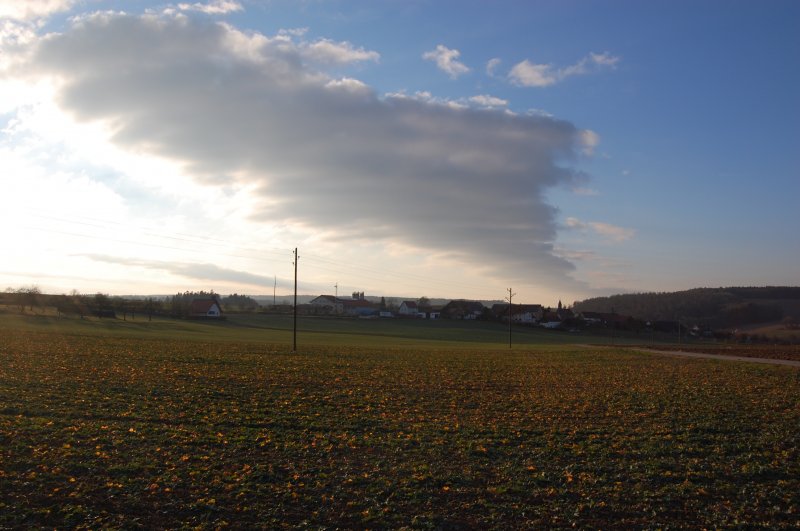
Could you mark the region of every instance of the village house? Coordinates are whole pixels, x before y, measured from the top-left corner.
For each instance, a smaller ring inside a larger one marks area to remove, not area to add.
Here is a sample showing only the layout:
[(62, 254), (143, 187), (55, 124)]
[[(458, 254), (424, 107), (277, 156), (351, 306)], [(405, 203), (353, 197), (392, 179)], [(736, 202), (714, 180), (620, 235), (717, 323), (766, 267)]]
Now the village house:
[(365, 297), (364, 292), (354, 292), (351, 299), (344, 298), (340, 298), (330, 295), (322, 295), (310, 301), (309, 305), (314, 308), (316, 313), (353, 316), (367, 316), (378, 315), (379, 309), (379, 305), (368, 301)]
[(611, 326), (618, 329), (635, 329), (644, 327), (645, 323), (638, 320), (631, 316), (620, 314), (613, 312), (609, 313), (585, 311), (579, 313), (577, 316), (588, 324), (601, 324), (605, 326)]
[(482, 317), (486, 308), (480, 301), (458, 300), (454, 300), (445, 305), (441, 310), (441, 318), (454, 319), (473, 320)]
[[(541, 318), (543, 307), (538, 304), (514, 304), (511, 308), (511, 316), (512, 322), (527, 324), (532, 324), (537, 322)], [(496, 319), (508, 321), (509, 315), (509, 304), (499, 303), (501, 304), (494, 304), (491, 309), (492, 314)]]
[(398, 314), (402, 316), (414, 316), (416, 317), (419, 312), (418, 305), (416, 301), (403, 301), (400, 305), (398, 309)]
[(189, 317), (194, 318), (222, 318), (222, 311), (221, 306), (215, 298), (204, 298), (202, 299), (193, 299), (189, 308)]
[(597, 324), (605, 322), (604, 316), (607, 315), (599, 312), (585, 311), (579, 313), (579, 317), (587, 323), (593, 324), (597, 323)]
[(327, 313), (339, 315), (344, 312), (344, 300), (331, 295), (320, 295), (307, 303), (314, 308), (319, 313)]
[(441, 318), (441, 314), (442, 306), (427, 306), (425, 307), (420, 307), (420, 313), (419, 315), (423, 318), (431, 319), (433, 320)]
[(403, 301), (398, 309), (398, 315), (404, 317), (414, 317), (424, 319), (436, 319), (440, 318), (441, 312), (441, 307), (436, 306), (432, 306), (428, 304), (421, 304), (416, 301)]

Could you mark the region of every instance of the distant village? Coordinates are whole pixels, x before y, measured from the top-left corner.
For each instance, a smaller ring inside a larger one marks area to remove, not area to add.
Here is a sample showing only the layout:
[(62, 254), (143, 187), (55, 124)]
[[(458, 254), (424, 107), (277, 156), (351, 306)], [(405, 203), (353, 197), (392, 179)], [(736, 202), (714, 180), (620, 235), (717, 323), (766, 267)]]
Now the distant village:
[[(586, 327), (599, 326), (635, 331), (650, 330), (669, 333), (678, 333), (679, 323), (670, 321), (646, 322), (633, 317), (612, 312), (574, 312), (559, 301), (556, 307), (549, 307), (539, 304), (485, 303), (481, 301), (461, 299), (451, 300), (442, 304), (435, 304), (425, 297), (414, 300), (398, 300), (381, 297), (379, 301), (367, 298), (364, 292), (353, 292), (350, 297), (340, 297), (336, 295), (320, 295), (312, 298), (306, 303), (298, 304), (297, 314), (309, 316), (372, 319), (420, 319), (435, 320), (440, 319), (465, 320), (501, 321), (553, 329), (576, 331)], [(190, 306), (191, 310), (189, 317), (215, 319), (224, 317), (226, 312), (253, 311), (257, 302), (250, 298), (248, 307), (225, 304), (226, 299), (213, 296), (193, 299)], [(295, 310), (291, 304), (267, 306), (260, 311), (287, 312)], [(699, 335), (709, 332), (696, 327), (686, 330), (688, 334)]]
[[(686, 317), (671, 320), (643, 319), (613, 309), (612, 304), (604, 304), (612, 311), (602, 312), (566, 307), (560, 300), (554, 308), (539, 304), (509, 304), (505, 302), (458, 299), (454, 300), (420, 298), (414, 299), (367, 297), (364, 292), (354, 292), (348, 297), (327, 294), (315, 296), (300, 296), (296, 307), (285, 297), (248, 296), (239, 294), (221, 295), (212, 291), (186, 292), (168, 296), (112, 296), (100, 293), (92, 295), (76, 293), (55, 295), (41, 293), (36, 286), (0, 291), (0, 305), (17, 308), (21, 313), (38, 313), (48, 308), (59, 315), (116, 319), (150, 319), (157, 317), (209, 320), (224, 320), (229, 316), (243, 313), (294, 314), (324, 318), (365, 319), (469, 320), (502, 322), (572, 332), (595, 328), (642, 333), (654, 333), (719, 340), (762, 342), (776, 340), (765, 335), (740, 331), (734, 326), (715, 326), (707, 319)], [(791, 315), (782, 316), (773, 306), (751, 303), (728, 308), (728, 317), (744, 312), (743, 319), (755, 311), (764, 320), (783, 318), (782, 326), (785, 330), (781, 337), (782, 341), (799, 342), (800, 338), (791, 334), (798, 330), (798, 320)], [(792, 288), (761, 288), (770, 294), (777, 289), (787, 290)], [(633, 297), (657, 299), (665, 297), (657, 295)], [(693, 290), (687, 294), (703, 294), (708, 290)], [(756, 288), (742, 288), (752, 293)]]
[(457, 319), (464, 320), (509, 320), (521, 323), (544, 323), (553, 327), (575, 317), (572, 311), (566, 308), (559, 301), (557, 309), (547, 308), (539, 304), (507, 304), (499, 303), (487, 306), (481, 301), (458, 299), (440, 305), (432, 304), (425, 298), (414, 300), (402, 300), (398, 305), (386, 303), (384, 298), (380, 303), (367, 300), (363, 292), (356, 292), (349, 298), (341, 298), (331, 295), (321, 295), (311, 300), (303, 309), (305, 313), (316, 315), (334, 315), (367, 318)]
[[(553, 308), (538, 304), (486, 303), (474, 300), (457, 299), (437, 304), (424, 297), (418, 299), (368, 298), (364, 292), (353, 292), (351, 296), (323, 295), (304, 298), (308, 302), (298, 303), (296, 310), (299, 315), (338, 318), (379, 319), (445, 319), (499, 321), (541, 326), (553, 329), (573, 329), (585, 324), (617, 322), (623, 324), (633, 319), (617, 315), (592, 312), (575, 313), (560, 302)], [(293, 313), (296, 309), (283, 298), (266, 304), (262, 296), (261, 302), (250, 296), (235, 294), (224, 296), (211, 292), (185, 292), (170, 296), (138, 297), (118, 297), (101, 294), (89, 295), (74, 293), (67, 295), (49, 295), (30, 289), (9, 290), (0, 295), (0, 303), (18, 307), (22, 312), (46, 306), (55, 309), (59, 314), (85, 317), (134, 319), (161, 316), (194, 319), (225, 319), (229, 314), (248, 313)]]
[[(370, 319), (393, 318), (417, 319), (502, 320), (530, 324), (541, 324), (549, 328), (554, 328), (578, 317), (560, 302), (555, 309), (538, 304), (518, 304), (496, 303), (489, 306), (480, 301), (459, 299), (436, 305), (425, 297), (414, 300), (398, 300), (381, 297), (380, 301), (368, 299), (363, 292), (354, 292), (351, 297), (341, 297), (334, 295), (319, 295), (297, 306), (298, 315)], [(260, 311), (283, 312), (294, 311), (293, 305), (288, 304), (260, 305), (251, 297), (236, 295), (228, 297), (202, 293), (188, 301), (186, 317), (215, 319), (224, 318), (226, 313), (234, 313)], [(589, 319), (601, 320), (600, 315), (591, 315)], [(170, 308), (179, 306), (171, 303)]]

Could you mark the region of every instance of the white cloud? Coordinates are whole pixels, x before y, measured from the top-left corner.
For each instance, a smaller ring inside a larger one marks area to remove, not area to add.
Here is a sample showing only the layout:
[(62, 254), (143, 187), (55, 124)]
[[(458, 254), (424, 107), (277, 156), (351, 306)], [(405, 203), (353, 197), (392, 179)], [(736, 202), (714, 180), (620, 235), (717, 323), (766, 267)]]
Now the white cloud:
[(376, 62), (380, 59), (380, 55), (374, 51), (369, 51), (362, 48), (354, 48), (349, 42), (343, 42), (339, 43), (326, 39), (321, 39), (303, 46), (305, 47), (304, 56), (318, 62), (328, 64), (344, 64), (365, 61), (371, 61)]
[(570, 229), (579, 230), (584, 232), (589, 231), (603, 237), (608, 240), (618, 243), (628, 240), (635, 236), (636, 231), (633, 229), (621, 227), (602, 222), (584, 222), (574, 217), (568, 217), (565, 221), (565, 226)]
[(46, 17), (52, 14), (69, 10), (75, 4), (75, 0), (0, 0), (0, 19), (6, 18), (15, 20), (28, 21), (38, 18)]
[[(354, 47), (350, 42), (337, 42), (327, 39), (321, 39), (311, 42), (304, 39), (308, 28), (280, 30), (277, 35), (271, 38), (258, 33), (246, 32), (241, 31), (230, 25), (224, 23), (219, 25), (226, 30), (224, 37), (226, 48), (234, 48), (230, 51), (238, 56), (245, 55), (253, 62), (263, 62), (270, 56), (281, 56), (282, 61), (291, 62), (301, 61), (308, 63), (313, 63), (318, 66), (333, 65), (339, 66), (366, 61), (379, 62), (380, 56), (377, 52)], [(269, 53), (265, 54), (266, 49)]]
[(403, 91), (386, 94), (384, 99), (388, 101), (392, 99), (417, 101), (432, 105), (447, 107), (453, 109), (465, 109), (471, 107), (483, 107), (482, 105), (474, 104), (468, 99), (453, 99), (434, 96), (430, 91), (417, 91), (413, 94), (409, 94)]
[(591, 156), (594, 152), (595, 148), (599, 145), (600, 141), (600, 136), (595, 132), (591, 130), (585, 129), (580, 132), (580, 141), (583, 147), (582, 151), (584, 155)]
[[(495, 109), (507, 107), (509, 101), (489, 95), (478, 95), (465, 98), (459, 98), (455, 99), (439, 97), (435, 96), (428, 91), (418, 91), (412, 94), (401, 91), (386, 94), (385, 99), (413, 100), (433, 105), (438, 105), (448, 107), (452, 109)], [(507, 109), (503, 110), (508, 114), (515, 114)]]
[[(37, 31), (45, 24), (47, 17), (56, 13), (69, 10), (74, 3), (74, 0), (0, 0), (0, 85), (6, 85), (5, 89), (0, 86), (0, 92), (7, 90), (9, 85), (16, 85), (15, 81), (9, 76), (2, 75), (7, 71), (11, 71), (16, 63), (24, 59), (26, 48), (38, 38)], [(4, 97), (0, 97), (0, 110), (8, 104)]]
[(526, 114), (530, 116), (540, 116), (550, 118), (555, 118), (555, 116), (551, 113), (545, 110), (532, 108), (532, 109), (527, 109)]
[(435, 62), (438, 68), (454, 79), (469, 72), (469, 68), (458, 60), (460, 56), (460, 52), (454, 49), (450, 49), (443, 45), (437, 45), (436, 49), (423, 54), (423, 59)]
[(300, 28), (294, 28), (282, 29), (278, 31), (279, 35), (289, 35), (295, 37), (302, 37), (309, 32), (309, 27), (302, 27)]
[(508, 101), (500, 98), (488, 95), (477, 95), (469, 98), (470, 102), (483, 107), (505, 107), (508, 105)]
[[(55, 85), (54, 99), (62, 115), (105, 136), (115, 150), (133, 160), (140, 158), (168, 161), (181, 172), (154, 172), (152, 177), (187, 189), (180, 176), (189, 175), (205, 189), (221, 191), (207, 198), (214, 211), (220, 193), (246, 193), (252, 223), (288, 225), (327, 242), (399, 246), (454, 257), (473, 268), (488, 268), (502, 275), (575, 288), (572, 263), (553, 251), (557, 232), (556, 209), (545, 201), (547, 188), (578, 183), (578, 172), (562, 165), (585, 149), (585, 133), (568, 122), (543, 116), (511, 115), (503, 109), (474, 109), (458, 102), (440, 101), (431, 95), (379, 97), (365, 83), (352, 78), (333, 78), (304, 60), (309, 47), (286, 33), (271, 37), (189, 17), (137, 16), (108, 13), (79, 19), (62, 34), (49, 34), (34, 47), (25, 71), (28, 81), (49, 80)], [(472, 104), (501, 104), (501, 99), (480, 95)]]
[(228, 13), (242, 11), (243, 9), (242, 5), (238, 1), (230, 0), (212, 0), (205, 3), (201, 2), (189, 3), (179, 3), (178, 8), (184, 11), (195, 11), (213, 15), (226, 14)]
[(601, 54), (590, 53), (589, 58), (590, 62), (600, 66), (609, 67), (615, 67), (620, 60), (620, 58), (616, 56), (612, 56), (609, 52), (605, 52)]
[[(25, 23), (20, 23), (10, 20), (0, 20), (0, 50), (9, 49), (27, 44), (34, 40), (36, 36), (35, 28), (31, 24)], [(7, 63), (7, 59), (0, 59), (0, 65)]]
[(325, 85), (327, 88), (346, 91), (355, 94), (372, 95), (372, 89), (367, 85), (359, 80), (351, 78), (340, 78), (342, 79), (331, 80)]
[(592, 52), (573, 65), (561, 68), (557, 68), (551, 64), (536, 64), (526, 59), (513, 66), (508, 76), (509, 80), (516, 85), (526, 87), (545, 87), (553, 85), (573, 76), (584, 75), (596, 71), (615, 68), (620, 59), (607, 52), (597, 54)]
[(486, 73), (491, 77), (495, 77), (495, 72), (501, 63), (501, 59), (497, 58), (492, 58), (487, 62), (486, 69)]
[(565, 221), (566, 227), (573, 229), (585, 229), (587, 226), (587, 224), (574, 217), (568, 217)]
[(534, 64), (526, 59), (512, 67), (509, 77), (513, 83), (520, 86), (533, 87), (545, 87), (554, 84), (558, 81), (557, 73), (550, 64)]

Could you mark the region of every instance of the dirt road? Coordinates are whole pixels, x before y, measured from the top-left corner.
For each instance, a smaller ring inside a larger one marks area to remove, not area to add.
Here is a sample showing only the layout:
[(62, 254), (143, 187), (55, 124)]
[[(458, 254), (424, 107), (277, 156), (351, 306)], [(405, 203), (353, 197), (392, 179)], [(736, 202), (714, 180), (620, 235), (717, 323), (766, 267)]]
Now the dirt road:
[(712, 359), (728, 361), (742, 361), (746, 362), (800, 367), (800, 361), (777, 359), (760, 358), (731, 355), (721, 355), (705, 353), (688, 352), (680, 351), (668, 351), (644, 348), (634, 347), (629, 350), (633, 350), (653, 354), (689, 357), (705, 359)]

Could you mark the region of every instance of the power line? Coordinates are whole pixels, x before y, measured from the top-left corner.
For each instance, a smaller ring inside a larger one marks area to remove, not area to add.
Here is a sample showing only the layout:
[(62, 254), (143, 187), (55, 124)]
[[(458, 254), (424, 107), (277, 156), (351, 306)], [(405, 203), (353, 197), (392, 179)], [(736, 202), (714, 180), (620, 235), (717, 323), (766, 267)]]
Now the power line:
[(405, 272), (401, 272), (385, 268), (378, 269), (365, 266), (352, 264), (351, 262), (339, 261), (328, 258), (324, 258), (310, 254), (305, 254), (306, 261), (326, 263), (337, 267), (333, 268), (317, 265), (313, 265), (315, 270), (329, 271), (335, 273), (351, 273), (354, 271), (359, 271), (362, 278), (372, 278), (381, 281), (387, 281), (388, 277), (393, 277), (402, 280), (406, 282), (427, 285), (437, 285), (454, 288), (472, 289), (474, 285), (457, 281), (433, 280), (429, 277)]
[[(211, 246), (219, 248), (234, 249), (240, 252), (217, 253), (223, 257), (238, 258), (263, 263), (267, 262), (274, 263), (292, 250), (273, 247), (256, 247), (240, 246), (230, 242), (211, 237), (182, 233), (167, 232), (157, 233), (150, 232), (140, 225), (132, 225), (140, 231), (132, 236), (149, 236), (159, 239), (171, 240), (171, 244), (154, 241), (144, 241), (134, 238), (123, 238), (77, 230), (73, 231), (41, 226), (28, 225), (22, 228), (53, 234), (59, 234), (94, 240), (195, 254), (208, 254), (207, 247)], [(439, 286), (444, 288), (469, 290), (473, 288), (472, 284), (450, 280), (432, 279), (427, 276), (381, 267), (380, 269), (350, 262), (312, 254), (303, 254), (314, 271), (328, 271), (338, 275), (352, 275), (355, 271), (361, 279), (370, 279), (380, 282), (397, 282), (397, 280), (424, 290), (434, 286)], [(55, 221), (67, 225), (90, 227), (100, 229), (109, 229), (108, 224), (131, 230), (132, 226), (114, 221), (78, 215), (73, 218), (49, 215), (29, 208), (31, 215), (41, 219)], [(181, 242), (194, 245), (203, 245), (202, 250), (178, 243)], [(265, 259), (264, 255), (272, 256), (275, 260)], [(338, 296), (339, 280), (335, 285)]]
[[(356, 270), (367, 274), (360, 276), (386, 283), (388, 277), (394, 277), (405, 282), (425, 286), (436, 285), (453, 288), (472, 289), (474, 285), (452, 281), (433, 280), (429, 277), (383, 267), (378, 269), (311, 254), (305, 253), (304, 258), (312, 263), (317, 262), (314, 269), (339, 273), (351, 273)], [(263, 247), (251, 247), (235, 245), (228, 241), (202, 235), (163, 232), (155, 233), (140, 225), (132, 225), (139, 230), (142, 235), (175, 241), (218, 247), (232, 248), (255, 254), (251, 256), (233, 253), (224, 253), (227, 257), (247, 259), (263, 262), (263, 254), (275, 256), (276, 260), (282, 258), (289, 249)], [(44, 219), (104, 229), (109, 225), (114, 225), (130, 230), (131, 225), (81, 214), (74, 214), (72, 218), (55, 216), (46, 212), (28, 206), (27, 211), (32, 215)], [(97, 235), (54, 230), (49, 228), (28, 226), (30, 229), (48, 232), (52, 232), (119, 243), (187, 252), (206, 254), (206, 249), (200, 250), (177, 246)], [(324, 267), (318, 263), (326, 263), (335, 267), (334, 269)], [(79, 221), (73, 218), (78, 218), (89, 221)]]
[[(176, 232), (171, 233), (160, 230), (156, 232), (151, 232), (152, 229), (137, 225), (132, 226), (139, 229), (141, 235), (190, 243), (201, 244), (205, 246), (228, 247), (234, 247), (260, 254), (267, 253), (272, 254), (285, 253), (285, 249), (273, 247), (249, 247), (241, 245), (236, 245), (227, 240), (220, 239), (207, 236), (188, 234)], [(90, 221), (80, 221), (73, 219), (55, 216), (49, 214), (29, 213), (34, 216), (43, 219), (104, 229), (108, 229), (108, 225), (115, 225), (129, 230), (132, 225), (109, 220), (78, 215), (74, 216)], [(52, 229), (35, 227), (39, 230), (47, 231)], [(182, 248), (172, 248), (179, 250), (185, 250)]]
[[(208, 249), (193, 249), (189, 248), (135, 240), (118, 238), (95, 234), (91, 234), (61, 230), (48, 227), (42, 227), (30, 225), (26, 225), (21, 228), (55, 234), (59, 234), (83, 238), (116, 243), (171, 250), (192, 253), (208, 254)], [(241, 249), (248, 252), (257, 253), (260, 255), (267, 254), (271, 254), (275, 256), (280, 256), (278, 252), (253, 248), (245, 247)], [(258, 256), (251, 256), (239, 254), (225, 253), (225, 256), (247, 259), (264, 261)], [(226, 247), (237, 248), (231, 244), (227, 244)], [(205, 245), (203, 242), (191, 242)], [(281, 254), (286, 253), (285, 249)]]

